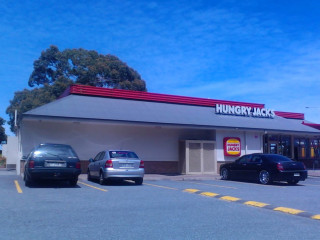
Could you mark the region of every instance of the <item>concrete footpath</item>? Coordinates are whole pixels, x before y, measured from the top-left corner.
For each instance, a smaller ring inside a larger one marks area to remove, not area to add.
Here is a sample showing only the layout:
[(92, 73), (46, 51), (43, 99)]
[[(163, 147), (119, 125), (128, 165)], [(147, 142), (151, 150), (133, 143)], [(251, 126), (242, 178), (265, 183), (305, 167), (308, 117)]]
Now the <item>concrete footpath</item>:
[[(144, 179), (145, 180), (153, 181), (162, 180), (187, 181), (198, 180), (213, 180), (220, 179), (220, 176), (217, 174), (145, 174)], [(17, 170), (13, 169), (0, 168), (0, 176), (3, 175), (17, 175), (16, 171)], [(320, 177), (320, 169), (318, 170), (308, 170), (308, 176), (313, 177)], [(82, 174), (78, 177), (81, 179), (85, 179), (87, 178), (87, 174)]]
[[(221, 178), (219, 174), (179, 174), (175, 175), (155, 174), (145, 174), (144, 180), (155, 180), (153, 181), (160, 180), (173, 180), (180, 181), (201, 180), (216, 180)], [(320, 170), (308, 170), (308, 176), (311, 177), (320, 177)]]

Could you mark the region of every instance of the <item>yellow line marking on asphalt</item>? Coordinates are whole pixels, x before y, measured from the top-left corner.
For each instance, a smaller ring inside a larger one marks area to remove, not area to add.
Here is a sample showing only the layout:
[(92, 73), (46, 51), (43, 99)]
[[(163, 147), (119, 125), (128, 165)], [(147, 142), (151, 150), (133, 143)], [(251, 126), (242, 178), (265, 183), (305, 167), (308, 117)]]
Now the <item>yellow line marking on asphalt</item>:
[(272, 210), (284, 212), (284, 213), (295, 214), (293, 215), (298, 214), (304, 212), (304, 211), (296, 209), (282, 207), (279, 207), (275, 208)]
[(189, 183), (201, 185), (211, 186), (223, 188), (235, 189), (239, 189), (235, 187), (224, 186), (211, 184), (199, 183), (193, 182), (189, 182), (188, 180)]
[(184, 192), (195, 193), (201, 190), (195, 189), (185, 189)]
[(261, 208), (266, 206), (270, 204), (268, 204), (260, 202), (252, 201), (248, 201), (244, 203), (244, 204), (257, 207), (261, 207)]
[(17, 180), (14, 181), (18, 194), (19, 193), (23, 193), (21, 188)]
[(226, 201), (230, 201), (233, 202), (241, 200), (242, 199), (230, 196), (224, 196), (219, 198)]
[(168, 187), (164, 186), (151, 184), (147, 183), (142, 183), (145, 185), (153, 186), (156, 187), (168, 189), (173, 190), (179, 190), (176, 188)]
[(312, 219), (320, 220), (320, 215), (315, 215), (311, 217), (313, 218)]
[(107, 192), (108, 190), (96, 187), (85, 183), (81, 182), (78, 181), (78, 183), (82, 184), (89, 187), (102, 191)]
[(205, 196), (210, 197), (214, 197), (219, 195), (220, 194), (209, 192), (203, 192), (199, 194)]

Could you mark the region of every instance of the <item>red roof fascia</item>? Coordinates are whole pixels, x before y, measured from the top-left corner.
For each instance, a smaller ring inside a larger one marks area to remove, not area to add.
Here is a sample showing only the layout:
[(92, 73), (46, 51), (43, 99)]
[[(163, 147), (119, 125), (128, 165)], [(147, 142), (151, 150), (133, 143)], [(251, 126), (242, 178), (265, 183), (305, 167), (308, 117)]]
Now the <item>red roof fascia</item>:
[[(164, 94), (153, 93), (138, 91), (105, 88), (101, 87), (95, 87), (83, 85), (71, 85), (70, 88), (66, 94), (76, 94), (93, 96), (108, 97), (115, 98), (128, 99), (148, 101), (170, 103), (181, 104), (203, 106), (208, 106), (213, 107), (217, 104), (222, 104), (240, 106), (246, 106), (254, 108), (254, 107), (259, 108), (264, 108), (264, 104), (249, 103), (232, 101), (217, 100), (213, 99), (208, 99), (192, 97), (188, 97), (172, 95)], [(65, 96), (65, 92), (63, 95)]]
[(303, 113), (299, 113), (285, 112), (275, 111), (275, 113), (276, 115), (284, 118), (295, 119), (304, 120), (304, 115)]
[(303, 121), (302, 124), (308, 126), (312, 127), (316, 129), (320, 130), (320, 124), (308, 123), (307, 123)]
[[(215, 107), (217, 103), (218, 104), (230, 105), (239, 106), (245, 106), (255, 108), (263, 108), (266, 106), (263, 104), (251, 103), (231, 101), (220, 100), (190, 97), (172, 95), (164, 94), (153, 93), (138, 91), (105, 88), (101, 87), (96, 87), (84, 85), (72, 84), (59, 98), (72, 94), (92, 96), (106, 97), (138, 100), (158, 102), (170, 103), (191, 105)], [(304, 113), (299, 113), (285, 112), (275, 111), (275, 115), (286, 118), (304, 120)]]

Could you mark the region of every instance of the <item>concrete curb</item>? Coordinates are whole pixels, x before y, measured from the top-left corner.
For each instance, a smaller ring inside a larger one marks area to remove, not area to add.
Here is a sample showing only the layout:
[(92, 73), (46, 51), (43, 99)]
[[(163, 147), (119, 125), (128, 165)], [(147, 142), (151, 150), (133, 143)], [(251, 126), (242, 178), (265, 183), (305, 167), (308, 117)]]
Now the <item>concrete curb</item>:
[[(145, 174), (144, 176), (144, 180), (153, 181), (165, 180), (180, 181), (198, 181), (211, 180), (215, 180), (220, 179), (220, 176), (217, 174), (207, 175), (174, 175), (156, 174)], [(87, 179), (87, 175), (85, 174), (81, 174), (79, 177), (79, 179)]]

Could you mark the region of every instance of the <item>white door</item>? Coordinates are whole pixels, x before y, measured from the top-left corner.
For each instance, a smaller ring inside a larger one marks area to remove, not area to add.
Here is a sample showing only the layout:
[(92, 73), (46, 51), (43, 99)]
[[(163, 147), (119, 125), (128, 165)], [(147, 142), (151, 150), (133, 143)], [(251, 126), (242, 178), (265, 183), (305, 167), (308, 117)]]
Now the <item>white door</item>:
[(190, 140), (186, 141), (186, 173), (189, 174), (195, 174), (214, 173), (216, 172), (216, 168), (215, 151), (215, 142), (211, 141), (195, 141)]

